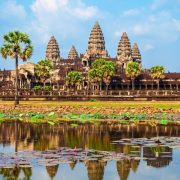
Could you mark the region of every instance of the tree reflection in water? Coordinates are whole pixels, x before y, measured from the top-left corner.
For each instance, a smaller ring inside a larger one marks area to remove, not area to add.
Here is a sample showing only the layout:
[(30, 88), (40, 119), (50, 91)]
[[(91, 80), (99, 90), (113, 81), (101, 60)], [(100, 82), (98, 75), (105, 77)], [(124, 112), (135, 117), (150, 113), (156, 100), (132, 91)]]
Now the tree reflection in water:
[[(133, 126), (129, 125), (101, 125), (85, 124), (74, 127), (70, 126), (68, 123), (60, 124), (53, 126), (46, 124), (33, 125), (31, 124), (19, 122), (8, 122), (0, 124), (0, 145), (9, 145), (13, 147), (15, 152), (27, 150), (32, 151), (42, 151), (54, 149), (62, 147), (89, 149), (112, 152), (122, 153), (131, 157), (139, 157), (143, 155), (146, 159), (147, 165), (152, 166), (157, 168), (167, 166), (172, 160), (172, 149), (167, 147), (158, 146), (148, 147), (134, 146), (131, 144), (113, 144), (112, 141), (121, 139), (122, 138), (136, 138), (147, 137), (147, 138), (159, 136), (180, 136), (180, 126), (160, 126), (154, 127), (142, 125)], [(100, 159), (96, 160), (84, 160), (83, 162), (87, 170), (87, 175), (90, 180), (103, 180), (104, 172), (107, 162)], [(130, 158), (117, 160), (117, 171), (121, 180), (127, 180), (130, 172), (136, 173), (141, 160)], [(32, 169), (29, 167), (16, 167), (12, 168), (0, 168), (0, 175), (5, 179), (17, 179), (21, 177), (28, 180), (32, 175)], [(59, 164), (49, 166), (45, 166), (50, 179), (54, 179), (58, 171)], [(72, 171), (78, 162), (78, 160), (74, 160), (68, 163)]]
[(10, 180), (17, 180), (21, 179), (30, 180), (30, 179), (32, 175), (32, 168), (30, 167), (16, 167), (12, 168), (1, 168), (0, 171), (0, 175), (2, 175), (3, 179)]

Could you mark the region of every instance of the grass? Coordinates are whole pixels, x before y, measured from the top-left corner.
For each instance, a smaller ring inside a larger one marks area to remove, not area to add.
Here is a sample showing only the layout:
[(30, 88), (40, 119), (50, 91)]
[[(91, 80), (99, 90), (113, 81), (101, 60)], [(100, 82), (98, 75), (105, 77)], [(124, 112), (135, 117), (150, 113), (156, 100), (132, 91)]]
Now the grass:
[[(21, 105), (39, 106), (46, 106), (51, 107), (58, 106), (67, 106), (78, 107), (101, 108), (136, 108), (149, 107), (153, 108), (170, 109), (180, 109), (180, 102), (178, 101), (127, 101), (129, 102), (121, 101), (98, 101), (94, 102), (84, 101), (21, 101), (20, 104)], [(0, 101), (0, 105), (12, 105), (15, 103), (12, 101)]]

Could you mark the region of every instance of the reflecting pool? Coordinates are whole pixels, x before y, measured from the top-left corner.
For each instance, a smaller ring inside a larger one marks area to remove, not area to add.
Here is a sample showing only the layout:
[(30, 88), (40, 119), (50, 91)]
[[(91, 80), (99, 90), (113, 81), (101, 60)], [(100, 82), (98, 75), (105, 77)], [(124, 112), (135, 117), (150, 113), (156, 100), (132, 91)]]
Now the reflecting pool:
[(0, 179), (6, 179), (10, 180), (17, 179), (47, 180), (51, 179), (58, 180), (118, 180), (128, 180), (126, 179), (139, 180), (143, 179), (150, 180), (154, 179), (163, 180), (179, 180), (180, 174), (180, 126), (165, 126), (161, 125), (157, 126), (139, 125), (113, 125), (81, 124), (77, 126), (72, 126), (67, 123), (60, 123), (53, 126), (46, 124), (32, 124), (15, 121), (13, 122), (5, 122), (0, 124)]

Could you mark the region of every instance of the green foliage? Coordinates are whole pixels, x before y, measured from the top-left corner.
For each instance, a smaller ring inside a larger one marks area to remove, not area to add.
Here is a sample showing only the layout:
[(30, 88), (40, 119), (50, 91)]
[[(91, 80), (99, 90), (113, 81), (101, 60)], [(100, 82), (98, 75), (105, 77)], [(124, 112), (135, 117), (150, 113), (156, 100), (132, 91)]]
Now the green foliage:
[(35, 90), (42, 90), (44, 88), (42, 86), (38, 85), (37, 85), (32, 88)]
[(0, 118), (4, 118), (5, 116), (5, 114), (4, 113), (0, 113)]
[(52, 89), (52, 87), (50, 86), (44, 86), (43, 89), (47, 91), (51, 91)]
[(71, 87), (75, 87), (79, 85), (83, 82), (83, 78), (81, 73), (77, 71), (72, 71), (70, 72), (69, 72), (66, 78), (66, 85)]
[(139, 76), (141, 72), (141, 68), (138, 62), (130, 61), (127, 65), (126, 70), (125, 68), (125, 72), (126, 76), (132, 79), (133, 79)]
[(102, 74), (103, 74), (101, 69), (97, 69), (93, 68), (89, 70), (88, 74), (90, 82), (94, 83), (98, 83), (102, 81)]
[(92, 98), (88, 101), (92, 102), (96, 102), (98, 100), (94, 98)]
[(32, 48), (31, 42), (28, 35), (18, 31), (13, 31), (15, 32), (10, 32), (3, 37), (4, 41), (4, 43), (0, 49), (0, 54), (1, 54), (3, 58), (7, 59), (9, 57), (13, 59), (15, 59), (16, 69), (16, 75), (15, 92), (16, 90), (15, 97), (15, 105), (18, 105), (19, 103), (18, 93), (19, 91), (18, 86), (19, 88), (18, 73), (18, 60), (21, 59), (24, 61), (25, 61), (31, 57), (33, 50), (33, 46)]
[(13, 31), (15, 32), (9, 32), (8, 34), (4, 35), (3, 40), (4, 38), (4, 43), (2, 47), (0, 48), (0, 52), (2, 56), (2, 57), (6, 59), (8, 57), (15, 59), (16, 58), (23, 59), (21, 60), (25, 61), (31, 57), (33, 50), (33, 46), (32, 48), (31, 42), (28, 35), (24, 33), (17, 31)]
[(44, 81), (50, 78), (53, 74), (53, 65), (51, 60), (45, 59), (46, 60), (42, 59), (44, 60), (40, 60), (35, 67), (35, 74), (38, 78), (43, 80)]
[(166, 125), (168, 124), (168, 120), (163, 119), (159, 122), (161, 123), (159, 124)]
[(165, 69), (163, 66), (155, 66), (151, 68), (150, 74), (153, 79), (163, 79), (165, 76), (164, 77)]
[(52, 89), (52, 87), (50, 86), (45, 86), (37, 85), (32, 88), (35, 90), (42, 90), (51, 91)]
[(115, 64), (111, 61), (106, 60), (102, 59), (99, 59), (95, 60), (92, 64), (92, 66), (88, 73), (89, 78), (90, 82), (97, 83), (101, 82), (103, 81), (106, 85), (110, 85), (109, 84), (111, 80), (111, 78), (115, 73)]

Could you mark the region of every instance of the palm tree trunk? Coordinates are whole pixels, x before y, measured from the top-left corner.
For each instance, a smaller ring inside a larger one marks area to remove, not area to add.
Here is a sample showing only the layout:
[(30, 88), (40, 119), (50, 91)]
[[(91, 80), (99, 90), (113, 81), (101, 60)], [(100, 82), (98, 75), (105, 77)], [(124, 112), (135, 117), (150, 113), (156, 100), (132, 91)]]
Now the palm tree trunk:
[(106, 95), (108, 95), (108, 86), (110, 85), (106, 84)]
[(159, 86), (160, 82), (161, 81), (157, 80), (157, 84), (158, 90), (159, 92)]
[(100, 81), (100, 91), (102, 91), (102, 81)]
[(19, 87), (18, 74), (18, 57), (17, 55), (15, 60), (16, 60), (15, 64), (16, 62), (16, 76), (15, 89), (15, 105), (18, 105), (19, 103), (19, 95), (18, 97), (19, 91)]
[(134, 80), (133, 78), (132, 80), (132, 90), (134, 90), (135, 89)]

